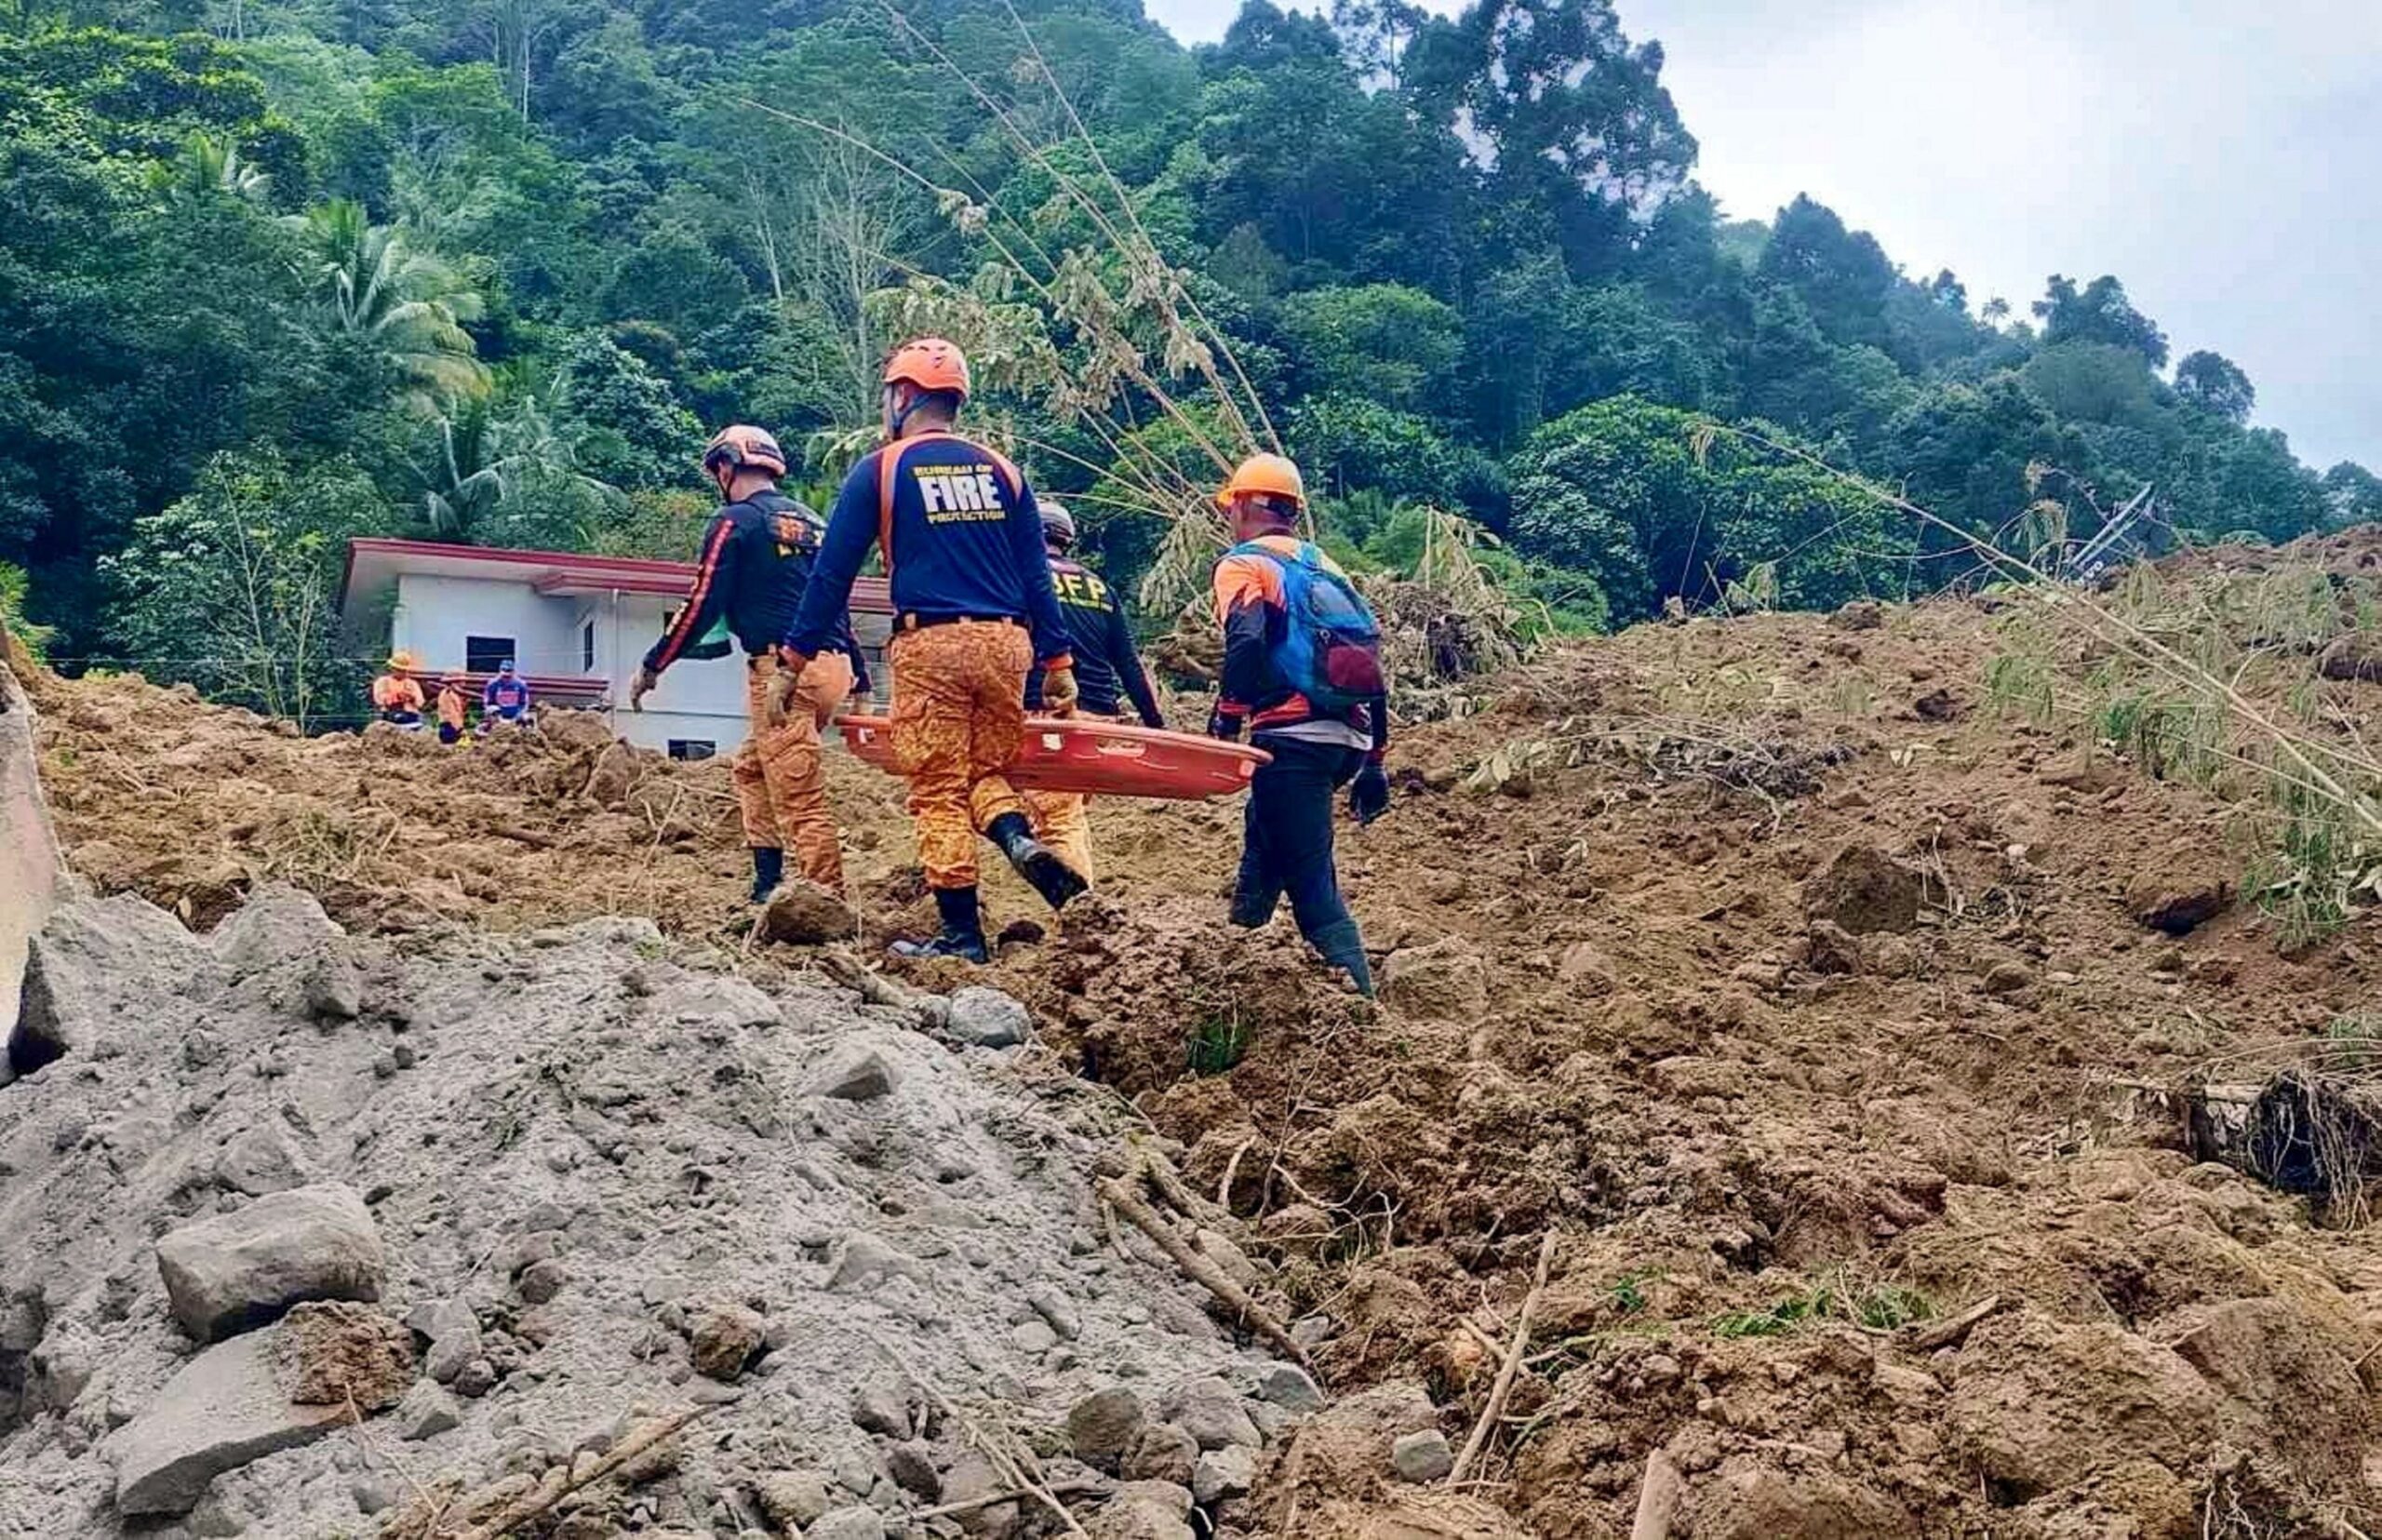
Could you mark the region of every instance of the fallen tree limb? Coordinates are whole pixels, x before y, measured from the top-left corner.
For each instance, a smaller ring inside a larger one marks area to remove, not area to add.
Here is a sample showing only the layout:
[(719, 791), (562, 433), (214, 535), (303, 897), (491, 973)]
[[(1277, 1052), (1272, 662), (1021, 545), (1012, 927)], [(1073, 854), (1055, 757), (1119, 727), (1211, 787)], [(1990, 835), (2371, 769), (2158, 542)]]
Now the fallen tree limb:
[(1446, 1479), (1451, 1484), (1462, 1481), (1483, 1450), (1492, 1430), (1501, 1417), (1528, 1344), (1532, 1319), (1548, 1279), (1558, 1242), (1558, 1233), (1551, 1228), (1544, 1239), (1531, 1288), (1523, 1302), (1515, 1329), (1486, 1405)]
[(1674, 1464), (1659, 1447), (1648, 1455), (1629, 1540), (1667, 1540), (1683, 1491), (1681, 1476)]
[(1149, 1237), (1188, 1277), (1204, 1287), (1265, 1339), (1311, 1373), (1315, 1371), (1306, 1352), (1275, 1317), (1171, 1227), (1124, 1181), (1109, 1177), (1099, 1182), (1099, 1194), (1108, 1205)]
[(1989, 1296), (1953, 1317), (1910, 1328), (1908, 1336), (1898, 1339), (1898, 1345), (1915, 1352), (1930, 1352), (1960, 1342), (1979, 1323), (2003, 1307), (2004, 1300), (1998, 1294)]
[[(1032, 1489), (1021, 1487), (983, 1496), (918, 1510), (906, 1516), (915, 1521), (966, 1514), (1009, 1502), (1035, 1499), (1038, 1494)], [(1091, 1493), (1102, 1490), (1095, 1483), (1077, 1481), (1051, 1484), (1046, 1489), (1051, 1495), (1063, 1497)]]
[(698, 1404), (648, 1422), (631, 1432), (582, 1475), (574, 1476), (567, 1466), (551, 1466), (535, 1489), (506, 1505), (495, 1517), (462, 1533), (456, 1540), (496, 1540), (545, 1513), (570, 1493), (606, 1479), (642, 1453), (674, 1435), (712, 1410), (710, 1406)]

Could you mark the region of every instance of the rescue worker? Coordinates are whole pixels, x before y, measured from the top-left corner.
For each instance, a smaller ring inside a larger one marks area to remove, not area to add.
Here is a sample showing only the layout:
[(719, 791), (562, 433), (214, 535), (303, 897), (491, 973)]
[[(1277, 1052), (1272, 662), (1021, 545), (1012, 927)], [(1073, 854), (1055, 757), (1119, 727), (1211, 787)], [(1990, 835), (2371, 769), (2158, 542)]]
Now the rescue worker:
[[(1133, 645), (1131, 625), (1114, 587), (1068, 556), (1077, 535), (1072, 513), (1047, 498), (1038, 502), (1044, 541), (1060, 609), (1067, 623), (1079, 695), (1074, 715), (1121, 722), (1120, 695), (1130, 700), (1143, 726), (1160, 730), (1166, 725)], [(1085, 794), (1025, 789), (1021, 793), (1037, 838), (1055, 850), (1090, 884), (1095, 879)], [(1043, 711), (1039, 676), (1028, 676), (1025, 703), (1030, 713)]]
[(1244, 849), (1228, 914), (1232, 924), (1253, 929), (1266, 924), (1287, 891), (1299, 930), (1329, 964), (1347, 971), (1361, 994), (1374, 992), (1359, 930), (1340, 892), (1333, 862), (1333, 792), (1349, 784), (1351, 812), (1365, 824), (1386, 810), (1390, 797), (1383, 761), (1389, 736), (1384, 695), (1336, 710), (1321, 707), (1293, 683), (1324, 677), (1312, 663), (1316, 612), (1302, 612), (1295, 629), (1289, 611), (1313, 592), (1327, 591), (1374, 643), (1369, 671), (1350, 669), (1367, 691), (1383, 691), (1372, 619), (1336, 564), (1293, 532), (1305, 503), (1302, 475), (1293, 462), (1279, 455), (1259, 454), (1239, 464), (1214, 500), (1230, 516), (1235, 545), (1215, 567), (1212, 599), (1225, 640), (1220, 695), (1208, 730), (1215, 737), (1234, 741), (1247, 726), (1252, 743), (1273, 757), (1253, 773), (1244, 821)]
[(926, 944), (897, 944), (902, 955), (988, 960), (978, 896), (977, 835), (991, 838), (1025, 880), (1056, 909), (1083, 891), (1084, 880), (1034, 836), (1023, 801), (1002, 772), (1023, 743), (1027, 675), (1041, 670), (1041, 699), (1060, 714), (1077, 703), (1073, 659), (1043, 545), (1037, 500), (1020, 472), (1002, 456), (953, 432), (970, 388), (968, 361), (953, 342), (926, 337), (897, 347), (883, 370), (880, 404), (885, 442), (859, 462), (844, 482), (785, 652), (789, 666), (801, 666), (829, 647), (854, 579), (873, 542), (882, 552), (896, 616), (888, 655), (892, 676), (891, 748), (906, 777), (920, 860), (937, 905), (941, 933)]
[(466, 723), (467, 701), (464, 677), (461, 674), (449, 673), (443, 679), (436, 700), (438, 741), (443, 744), (453, 745), (462, 739)]
[(397, 649), (387, 660), (386, 672), (374, 679), (370, 689), (371, 702), (381, 720), (409, 730), (420, 729), (425, 696), (421, 684), (410, 676), (419, 665), (415, 656), (408, 650)]
[(516, 675), (515, 660), (503, 659), (498, 673), (489, 679), (484, 690), (482, 701), (484, 726), (492, 719), (519, 724), (526, 716), (531, 699), (528, 684)]
[[(783, 877), (785, 850), (794, 849), (800, 876), (838, 895), (845, 891), (840, 845), (827, 805), (820, 730), (851, 692), (866, 690), (866, 665), (840, 597), (822, 620), (815, 654), (790, 667), (774, 650), (792, 624), (820, 547), (823, 523), (815, 512), (778, 490), (788, 463), (774, 436), (758, 427), (738, 424), (723, 428), (706, 446), (701, 464), (724, 502), (705, 529), (689, 597), (666, 631), (648, 652), (631, 685), (630, 704), (636, 711), (671, 664), (687, 655), (722, 617), (746, 653), (748, 735), (731, 760), (731, 777), (754, 867), (753, 902), (764, 902)], [(775, 711), (776, 686), (783, 683), (796, 710)]]

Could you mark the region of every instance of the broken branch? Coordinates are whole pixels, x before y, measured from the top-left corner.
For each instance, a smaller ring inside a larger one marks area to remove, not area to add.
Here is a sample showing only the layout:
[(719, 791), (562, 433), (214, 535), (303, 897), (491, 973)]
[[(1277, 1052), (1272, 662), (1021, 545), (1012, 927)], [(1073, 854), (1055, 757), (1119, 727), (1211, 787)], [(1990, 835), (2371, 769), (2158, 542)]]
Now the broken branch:
[(1201, 1284), (1259, 1333), (1296, 1362), (1314, 1373), (1308, 1355), (1276, 1317), (1257, 1303), (1244, 1289), (1222, 1273), (1214, 1263), (1192, 1247), (1125, 1183), (1111, 1177), (1099, 1183), (1100, 1195), (1114, 1210), (1144, 1232), (1193, 1280)]
[(1558, 1242), (1558, 1233), (1550, 1229), (1544, 1239), (1531, 1288), (1523, 1302), (1513, 1336), (1507, 1347), (1488, 1402), (1447, 1477), (1450, 1483), (1462, 1481), (1482, 1451), (1492, 1430), (1501, 1417), (1528, 1344), (1532, 1319), (1546, 1284)]

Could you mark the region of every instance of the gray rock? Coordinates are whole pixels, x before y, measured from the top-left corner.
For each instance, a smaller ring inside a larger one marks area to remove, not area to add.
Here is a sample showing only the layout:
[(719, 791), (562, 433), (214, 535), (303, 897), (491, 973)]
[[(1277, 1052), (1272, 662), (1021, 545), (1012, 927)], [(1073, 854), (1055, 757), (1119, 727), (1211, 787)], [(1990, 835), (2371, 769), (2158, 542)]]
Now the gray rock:
[(368, 1515), (380, 1513), (395, 1506), (400, 1499), (401, 1492), (395, 1480), (376, 1476), (368, 1475), (356, 1479), (350, 1486), (351, 1494), (360, 1514)]
[(1261, 1437), (1231, 1386), (1220, 1377), (1207, 1376), (1184, 1382), (1167, 1399), (1163, 1412), (1195, 1439), (1201, 1449), (1214, 1449), (1235, 1444), (1254, 1448), (1262, 1443)]
[(902, 1489), (925, 1501), (933, 1502), (940, 1494), (941, 1478), (935, 1465), (931, 1447), (922, 1440), (909, 1440), (890, 1446), (883, 1453), (887, 1472)]
[(912, 1404), (906, 1385), (895, 1377), (882, 1376), (856, 1386), (852, 1393), (851, 1414), (854, 1423), (867, 1432), (895, 1439), (907, 1439), (913, 1431)]
[(1112, 1498), (1084, 1527), (1093, 1540), (1193, 1540), (1194, 1533), (1187, 1521), (1191, 1505), (1191, 1493), (1177, 1484), (1151, 1481), (1125, 1482)]
[(1030, 1038), (1032, 1017), (1023, 1003), (998, 990), (984, 986), (970, 986), (957, 991), (950, 998), (947, 1029), (952, 1036), (967, 1045), (997, 1049), (1021, 1045)]
[(269, 1125), (252, 1129), (234, 1139), (218, 1160), (217, 1178), (221, 1185), (254, 1198), (305, 1185), (310, 1179), (306, 1165), (291, 1141), (280, 1129)]
[(174, 1230), (157, 1243), (158, 1264), (175, 1317), (199, 1342), (209, 1342), (274, 1319), (292, 1305), (308, 1298), (377, 1302), (386, 1265), (381, 1240), (370, 1215), (354, 1188), (326, 1183), (263, 1196), (243, 1209)]
[(1073, 1342), (1082, 1336), (1082, 1324), (1079, 1313), (1071, 1299), (1062, 1291), (1047, 1283), (1036, 1286), (1027, 1292), (1027, 1303), (1062, 1340)]
[(432, 1310), (426, 1333), (432, 1342), (423, 1362), (424, 1373), (440, 1385), (453, 1383), (468, 1364), (482, 1356), (482, 1337), (476, 1316), (465, 1301), (449, 1299)]
[(1198, 1444), (1189, 1433), (1171, 1422), (1145, 1425), (1120, 1464), (1120, 1475), (1129, 1481), (1152, 1480), (1189, 1486), (1199, 1453)]
[(303, 1001), (308, 1013), (320, 1022), (354, 1021), (363, 1011), (363, 974), (353, 959), (341, 952), (328, 950), (318, 956), (309, 969), (304, 982)]
[(516, 1289), (525, 1302), (534, 1306), (548, 1303), (557, 1295), (568, 1280), (568, 1272), (560, 1262), (548, 1258), (532, 1263), (523, 1270), (516, 1281)]
[(249, 1332), (204, 1350), (182, 1367), (162, 1388), (148, 1407), (117, 1435), (117, 1507), (126, 1517), (181, 1514), (196, 1504), (215, 1477), (261, 1457), (321, 1439), (349, 1419), (346, 1406), (291, 1404), (280, 1377), (278, 1332)]
[(487, 1358), (477, 1358), (464, 1365), (454, 1380), (453, 1388), (457, 1394), (473, 1399), (484, 1396), (496, 1386), (499, 1377), (492, 1363)]
[(1148, 1417), (1142, 1399), (1128, 1386), (1112, 1386), (1077, 1400), (1070, 1409), (1067, 1417), (1068, 1433), (1076, 1457), (1099, 1469), (1114, 1471), (1130, 1450)]
[(221, 923), (209, 938), (213, 950), (237, 979), (295, 959), (317, 949), (323, 942), (344, 934), (311, 895), (286, 884), (271, 884), (253, 890), (243, 906)]
[(932, 1281), (928, 1270), (914, 1257), (868, 1232), (856, 1229), (850, 1234), (825, 1285), (830, 1291), (877, 1289), (893, 1277), (905, 1277), (925, 1285)]
[[(943, 1506), (978, 1502), (1009, 1490), (984, 1455), (972, 1450), (963, 1453), (943, 1476), (937, 1501)], [(955, 1516), (963, 1530), (984, 1540), (1007, 1540), (1020, 1532), (1024, 1515), (1018, 1501), (993, 1503)]]
[(1402, 1435), (1394, 1440), (1391, 1452), (1392, 1465), (1400, 1478), (1411, 1482), (1430, 1482), (1445, 1478), (1452, 1468), (1453, 1456), (1444, 1434), (1434, 1428)]
[(804, 1533), (804, 1540), (885, 1540), (886, 1533), (882, 1517), (874, 1507), (855, 1506), (836, 1509), (823, 1515)]
[(1037, 1356), (1050, 1351), (1056, 1346), (1060, 1339), (1057, 1332), (1044, 1320), (1037, 1319), (1018, 1323), (1010, 1331), (1011, 1342), (1023, 1352)]
[(60, 906), (29, 940), (17, 1018), (8, 1035), (6, 1056), (11, 1075), (29, 1075), (70, 1053), (104, 1055), (116, 1051), (120, 1033), (140, 1024), (124, 1014), (134, 997), (144, 993), (181, 991), (219, 981), (220, 972), (203, 945), (168, 913), (130, 894), (78, 901)]
[(756, 1492), (764, 1514), (779, 1528), (792, 1534), (819, 1519), (830, 1510), (829, 1482), (817, 1472), (806, 1471), (773, 1471), (761, 1479)]
[(836, 1482), (849, 1493), (866, 1493), (879, 1479), (872, 1452), (866, 1448), (847, 1445), (837, 1450), (830, 1459)]
[(856, 1045), (844, 1049), (830, 1062), (814, 1087), (816, 1093), (829, 1098), (856, 1102), (871, 1101), (890, 1094), (898, 1081), (892, 1066), (876, 1051)]
[(1202, 1453), (1196, 1462), (1190, 1484), (1195, 1500), (1205, 1507), (1224, 1498), (1245, 1494), (1251, 1489), (1255, 1479), (1255, 1452), (1238, 1445)]
[(1295, 1364), (1278, 1361), (1268, 1365), (1260, 1374), (1257, 1386), (1257, 1398), (1291, 1412), (1304, 1413), (1321, 1410), (1325, 1403), (1322, 1393), (1307, 1372)]
[(392, 1413), (398, 1438), (407, 1440), (422, 1440), (459, 1426), (461, 1422), (461, 1407), (452, 1394), (429, 1379), (415, 1382)]

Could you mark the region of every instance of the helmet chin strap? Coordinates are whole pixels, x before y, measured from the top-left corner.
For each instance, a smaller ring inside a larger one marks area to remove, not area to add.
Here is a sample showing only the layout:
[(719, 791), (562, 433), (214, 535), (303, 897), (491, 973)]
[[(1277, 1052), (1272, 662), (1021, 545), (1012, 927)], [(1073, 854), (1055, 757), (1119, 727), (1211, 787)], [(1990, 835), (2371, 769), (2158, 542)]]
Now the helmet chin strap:
[(902, 436), (908, 419), (924, 403), (926, 393), (912, 384), (910, 399), (906, 405), (897, 408), (891, 405), (894, 394), (904, 382), (898, 382), (885, 386), (886, 402), (889, 422), (886, 437), (888, 442), (898, 441)]

